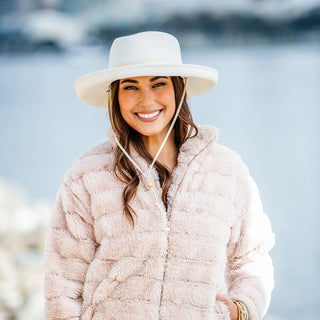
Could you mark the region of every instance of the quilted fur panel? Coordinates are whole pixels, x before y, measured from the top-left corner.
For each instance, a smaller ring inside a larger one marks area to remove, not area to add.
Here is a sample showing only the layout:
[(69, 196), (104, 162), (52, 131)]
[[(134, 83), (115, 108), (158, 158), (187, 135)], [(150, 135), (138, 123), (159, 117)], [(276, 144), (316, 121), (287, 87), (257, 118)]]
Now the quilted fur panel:
[[(161, 201), (161, 190), (156, 170), (152, 170), (151, 177), (161, 210), (156, 207), (152, 192), (147, 187), (145, 178), (139, 173), (140, 182), (136, 195), (131, 204), (137, 214), (134, 229), (123, 215), (121, 197), (123, 184), (117, 180), (112, 172), (114, 146), (112, 142), (106, 142), (89, 150), (76, 160), (66, 176), (58, 194), (47, 238), (45, 261), (46, 279), (46, 307), (47, 319), (116, 320), (140, 319), (183, 320), (227, 320), (229, 316), (227, 307), (216, 300), (216, 293), (225, 294), (242, 300), (247, 304), (250, 314), (250, 320), (259, 320), (266, 311), (273, 285), (273, 268), (268, 252), (273, 247), (274, 239), (268, 218), (264, 213), (257, 188), (250, 176), (248, 170), (238, 155), (216, 141), (217, 134), (215, 128), (200, 126), (198, 136), (187, 141), (179, 150), (178, 163), (172, 174), (172, 183), (168, 192), (168, 211)], [(148, 169), (148, 164), (132, 149), (132, 157), (145, 173)]]

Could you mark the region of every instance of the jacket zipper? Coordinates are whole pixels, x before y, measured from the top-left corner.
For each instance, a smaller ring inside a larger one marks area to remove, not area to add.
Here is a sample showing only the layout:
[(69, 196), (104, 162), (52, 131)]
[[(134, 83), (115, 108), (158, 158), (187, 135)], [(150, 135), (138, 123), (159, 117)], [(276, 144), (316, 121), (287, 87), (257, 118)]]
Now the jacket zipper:
[[(166, 246), (167, 244), (166, 251), (165, 260), (164, 265), (162, 281), (161, 290), (160, 300), (159, 307), (159, 319), (161, 319), (160, 311), (161, 309), (163, 299), (164, 283), (166, 274), (168, 259), (169, 238), (169, 233), (170, 229), (169, 222), (169, 217), (166, 216), (165, 219), (166, 217)], [(167, 214), (167, 211), (164, 212)]]
[[(163, 290), (166, 272), (168, 259), (169, 238), (170, 224), (170, 219), (171, 215), (169, 209), (168, 209), (161, 210), (161, 212), (162, 217), (160, 218), (163, 219), (163, 217), (166, 221), (166, 250), (164, 266), (162, 278), (161, 291), (160, 295), (159, 308), (158, 314), (159, 318), (159, 320), (161, 319), (161, 315), (160, 312), (162, 304), (163, 298)], [(156, 182), (154, 187), (157, 189), (157, 192), (159, 188)], [(162, 203), (164, 209), (165, 207), (160, 197), (160, 203)]]

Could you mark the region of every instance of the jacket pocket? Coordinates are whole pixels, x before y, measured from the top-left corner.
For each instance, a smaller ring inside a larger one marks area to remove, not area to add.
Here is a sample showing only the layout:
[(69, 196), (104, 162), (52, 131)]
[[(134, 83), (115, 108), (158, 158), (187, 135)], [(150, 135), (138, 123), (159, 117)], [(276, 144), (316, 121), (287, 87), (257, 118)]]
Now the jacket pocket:
[(114, 263), (107, 278), (102, 281), (97, 288), (93, 295), (93, 299), (92, 301), (94, 305), (98, 304), (102, 301), (110, 297), (112, 293), (116, 288), (120, 284), (131, 276), (136, 274), (143, 268), (144, 264), (144, 260), (140, 260), (136, 258), (130, 257), (124, 257)]

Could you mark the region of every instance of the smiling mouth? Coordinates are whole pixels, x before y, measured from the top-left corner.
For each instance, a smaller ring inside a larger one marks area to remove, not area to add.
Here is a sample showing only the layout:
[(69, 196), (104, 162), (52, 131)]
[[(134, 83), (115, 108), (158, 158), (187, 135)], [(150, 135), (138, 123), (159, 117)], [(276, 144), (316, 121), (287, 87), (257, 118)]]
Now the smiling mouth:
[(141, 120), (150, 121), (157, 119), (157, 118), (161, 112), (163, 110), (157, 110), (157, 111), (149, 113), (136, 113), (136, 114)]

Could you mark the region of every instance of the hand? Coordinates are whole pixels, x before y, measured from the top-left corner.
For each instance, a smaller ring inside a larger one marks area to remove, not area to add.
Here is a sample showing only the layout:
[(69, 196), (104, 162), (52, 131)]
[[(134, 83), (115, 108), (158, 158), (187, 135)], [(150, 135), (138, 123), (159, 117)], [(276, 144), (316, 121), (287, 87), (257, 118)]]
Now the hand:
[(233, 320), (238, 320), (238, 308), (236, 304), (227, 296), (225, 295), (221, 295), (217, 294), (216, 299), (218, 301), (220, 301), (226, 304), (229, 310), (230, 314), (230, 319)]

